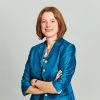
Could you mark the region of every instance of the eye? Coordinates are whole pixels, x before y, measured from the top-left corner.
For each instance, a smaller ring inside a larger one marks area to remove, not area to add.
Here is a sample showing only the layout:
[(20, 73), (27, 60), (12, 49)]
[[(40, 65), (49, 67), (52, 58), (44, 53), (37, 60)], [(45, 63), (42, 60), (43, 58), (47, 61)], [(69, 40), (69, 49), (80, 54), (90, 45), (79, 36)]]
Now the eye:
[(52, 21), (52, 23), (56, 21), (52, 20), (51, 23)]
[(42, 23), (46, 23), (46, 21), (44, 20), (42, 21), (40, 22)]

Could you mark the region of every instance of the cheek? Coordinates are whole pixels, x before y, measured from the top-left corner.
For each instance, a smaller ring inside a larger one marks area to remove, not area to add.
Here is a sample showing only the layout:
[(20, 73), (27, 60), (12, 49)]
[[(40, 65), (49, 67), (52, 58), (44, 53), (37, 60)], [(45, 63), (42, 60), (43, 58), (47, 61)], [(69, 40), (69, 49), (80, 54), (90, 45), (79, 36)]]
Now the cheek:
[(44, 32), (45, 31), (45, 27), (43, 26), (41, 26), (41, 31)]
[(41, 25), (41, 29), (44, 30), (46, 26), (47, 25)]
[(58, 32), (58, 26), (55, 26), (55, 31)]
[(58, 29), (58, 23), (54, 23), (56, 24), (54, 26), (57, 31)]
[(46, 23), (42, 23), (41, 26), (41, 27), (45, 28), (43, 27), (46, 27)]

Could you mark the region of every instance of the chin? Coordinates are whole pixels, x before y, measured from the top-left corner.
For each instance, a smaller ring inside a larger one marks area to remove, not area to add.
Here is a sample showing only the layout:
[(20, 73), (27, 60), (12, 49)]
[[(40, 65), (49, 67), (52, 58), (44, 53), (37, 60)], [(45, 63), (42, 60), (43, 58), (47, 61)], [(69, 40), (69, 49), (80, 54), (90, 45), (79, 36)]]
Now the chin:
[(45, 34), (45, 37), (50, 38), (54, 37), (56, 34), (54, 32), (54, 34), (51, 32), (45, 32), (44, 36)]
[(54, 35), (53, 35), (49, 35), (45, 37), (50, 38), (54, 37)]
[(52, 38), (54, 36), (44, 36), (47, 38)]

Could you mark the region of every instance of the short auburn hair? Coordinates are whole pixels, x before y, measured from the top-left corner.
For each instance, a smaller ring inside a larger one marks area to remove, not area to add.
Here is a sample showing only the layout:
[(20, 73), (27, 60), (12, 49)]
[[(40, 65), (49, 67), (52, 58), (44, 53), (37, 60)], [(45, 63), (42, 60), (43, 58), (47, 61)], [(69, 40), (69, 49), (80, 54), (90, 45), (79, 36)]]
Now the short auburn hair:
[(54, 16), (56, 19), (58, 23), (58, 28), (57, 39), (62, 38), (65, 33), (67, 29), (65, 22), (61, 13), (56, 7), (46, 7), (42, 9), (39, 14), (37, 19), (36, 28), (36, 33), (38, 36), (40, 40), (41, 38), (41, 40), (45, 37), (42, 32), (41, 27), (41, 22), (43, 13), (47, 12), (51, 12), (55, 15)]

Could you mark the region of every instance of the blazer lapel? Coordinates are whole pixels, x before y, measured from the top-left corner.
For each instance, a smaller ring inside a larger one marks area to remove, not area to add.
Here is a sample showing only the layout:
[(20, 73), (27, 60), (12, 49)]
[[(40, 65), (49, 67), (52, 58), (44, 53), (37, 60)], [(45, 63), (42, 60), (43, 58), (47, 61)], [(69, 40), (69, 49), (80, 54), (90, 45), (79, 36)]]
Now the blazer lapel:
[[(58, 50), (59, 49), (61, 44), (62, 44), (63, 40), (63, 38), (57, 40), (56, 41), (53, 46), (47, 57), (48, 60), (52, 55), (53, 54), (55, 54)], [(42, 61), (46, 48), (46, 41), (47, 43), (46, 39), (44, 42), (39, 45), (39, 54), (41, 63), (42, 65)]]
[(63, 39), (62, 37), (61, 39), (57, 40), (56, 41), (53, 46), (47, 57), (48, 60), (53, 54), (57, 53), (58, 49), (59, 50), (61, 43), (62, 45)]
[(46, 49), (46, 39), (44, 42), (39, 45), (39, 55), (41, 66), (42, 64), (43, 57)]

